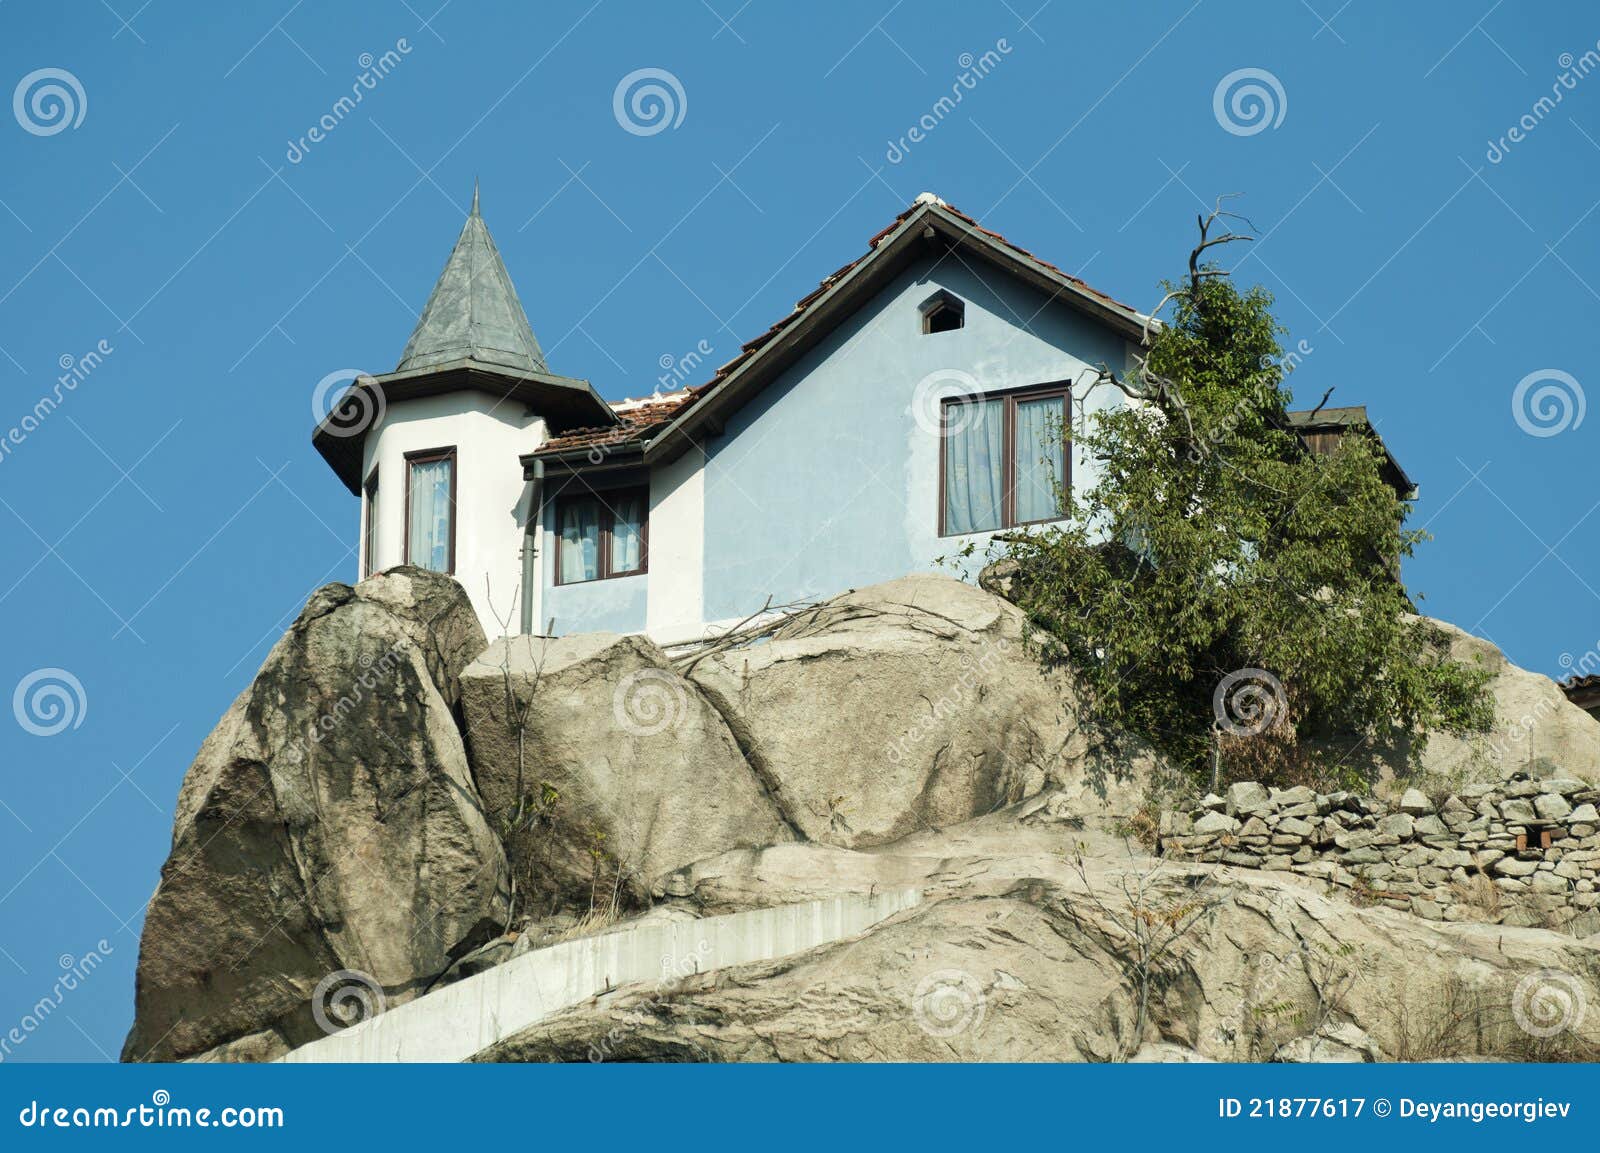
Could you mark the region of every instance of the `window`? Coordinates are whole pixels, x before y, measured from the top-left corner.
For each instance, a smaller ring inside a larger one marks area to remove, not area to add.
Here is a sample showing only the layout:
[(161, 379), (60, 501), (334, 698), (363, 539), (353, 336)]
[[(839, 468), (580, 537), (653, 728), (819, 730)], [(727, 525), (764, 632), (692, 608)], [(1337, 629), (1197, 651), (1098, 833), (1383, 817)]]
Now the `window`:
[(648, 561), (648, 495), (644, 487), (562, 498), (556, 505), (556, 584), (568, 584), (645, 573)]
[(960, 397), (945, 401), (942, 413), (941, 502), (940, 533), (947, 536), (996, 530), (1057, 519), (1064, 515), (1057, 496), (1068, 484), (1067, 388), (1053, 388), (1009, 395)]
[(364, 483), (365, 505), (365, 521), (363, 531), (363, 553), (361, 579), (369, 578), (376, 570), (375, 559), (377, 498), (379, 479), (379, 472), (376, 465)]
[(406, 453), (406, 478), (405, 558), (407, 562), (436, 572), (453, 573), (455, 561), (455, 497), (456, 449), (451, 447)]
[(948, 291), (941, 290), (925, 301), (920, 307), (923, 334), (941, 333), (961, 329), (964, 324), (964, 303)]

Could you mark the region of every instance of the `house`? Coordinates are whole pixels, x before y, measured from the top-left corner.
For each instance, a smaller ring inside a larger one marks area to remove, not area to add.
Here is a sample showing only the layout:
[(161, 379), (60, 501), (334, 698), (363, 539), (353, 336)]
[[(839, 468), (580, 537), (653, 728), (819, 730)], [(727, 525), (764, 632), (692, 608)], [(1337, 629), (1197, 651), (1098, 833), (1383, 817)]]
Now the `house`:
[[(406, 562), (452, 573), (463, 583), (488, 633), (645, 632), (664, 643), (693, 638), (774, 607), (933, 567), (971, 543), (981, 550), (995, 532), (1057, 519), (1057, 486), (1080, 492), (1095, 482), (1096, 467), (1070, 435), (1098, 410), (1124, 401), (1115, 388), (1083, 389), (1098, 365), (1128, 370), (1147, 318), (1026, 251), (926, 192), (869, 242), (866, 252), (831, 275), (702, 384), (672, 393), (607, 404), (588, 381), (551, 372), (481, 214), (475, 190), (472, 209), (394, 373), (359, 379), (314, 433), (314, 445), (360, 504), (361, 575)], [(1370, 427), (1361, 409), (1308, 416), (1303, 431), (1318, 438)], [(1396, 463), (1396, 487), (1411, 489)]]

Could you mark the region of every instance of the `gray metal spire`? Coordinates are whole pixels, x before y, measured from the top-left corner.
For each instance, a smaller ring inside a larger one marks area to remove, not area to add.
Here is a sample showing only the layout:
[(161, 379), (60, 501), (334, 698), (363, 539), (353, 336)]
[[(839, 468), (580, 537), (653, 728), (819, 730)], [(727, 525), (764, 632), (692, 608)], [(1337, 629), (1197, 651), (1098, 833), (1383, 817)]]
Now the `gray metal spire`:
[(475, 180), (472, 208), (451, 254), (412, 333), (396, 371), (420, 369), (469, 358), (487, 364), (526, 372), (549, 373), (548, 366), (520, 303), (513, 284), (479, 210), (478, 186)]

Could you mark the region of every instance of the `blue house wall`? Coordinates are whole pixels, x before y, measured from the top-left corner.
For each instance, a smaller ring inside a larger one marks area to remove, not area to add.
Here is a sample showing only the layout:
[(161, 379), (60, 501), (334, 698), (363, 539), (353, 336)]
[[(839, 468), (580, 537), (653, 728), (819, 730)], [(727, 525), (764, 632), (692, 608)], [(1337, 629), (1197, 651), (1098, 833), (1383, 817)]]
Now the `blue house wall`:
[[(985, 545), (989, 536), (940, 537), (937, 398), (918, 385), (936, 374), (964, 373), (985, 391), (1072, 380), (1101, 362), (1121, 372), (1129, 356), (1125, 339), (1068, 306), (986, 266), (977, 271), (953, 257), (912, 266), (730, 419), (724, 433), (706, 445), (704, 572), (704, 613), (707, 620), (744, 617), (771, 598), (776, 605), (929, 569), (970, 541)], [(941, 288), (965, 302), (964, 327), (946, 333), (922, 334), (920, 305)], [(1074, 425), (1095, 409), (1120, 402), (1115, 390), (1103, 387), (1090, 396), (1086, 410), (1075, 395)], [(1092, 463), (1074, 449), (1071, 468), (1075, 491), (1092, 483)]]
[[(941, 438), (937, 430), (939, 385), (959, 381), (962, 388), (995, 391), (1077, 380), (1099, 363), (1124, 371), (1130, 350), (1122, 336), (1072, 308), (987, 265), (974, 269), (953, 256), (914, 264), (728, 419), (725, 431), (704, 444), (701, 616), (707, 622), (743, 619), (770, 601), (776, 606), (933, 568), (973, 541), (978, 565), (990, 535), (939, 536)], [(542, 555), (543, 601), (539, 630), (553, 617), (557, 633), (646, 629), (650, 574), (556, 586), (553, 547)], [(923, 334), (920, 306), (942, 288), (965, 305), (964, 326), (951, 332)], [(1116, 390), (1102, 387), (1086, 398), (1081, 387), (1074, 394), (1074, 429), (1094, 410), (1123, 402)], [(1079, 492), (1094, 482), (1094, 464), (1073, 445), (1071, 486)], [(553, 509), (546, 507), (545, 529), (555, 532)]]

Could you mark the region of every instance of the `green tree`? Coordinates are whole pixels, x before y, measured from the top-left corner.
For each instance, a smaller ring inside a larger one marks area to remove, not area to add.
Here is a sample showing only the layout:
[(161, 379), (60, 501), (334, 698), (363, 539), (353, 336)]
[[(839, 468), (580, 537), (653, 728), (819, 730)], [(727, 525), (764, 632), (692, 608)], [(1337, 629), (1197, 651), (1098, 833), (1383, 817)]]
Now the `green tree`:
[(1354, 754), (1362, 743), (1420, 751), (1430, 730), (1479, 731), (1491, 722), (1486, 671), (1450, 660), (1443, 631), (1417, 615), (1399, 577), (1399, 564), (1427, 534), (1404, 526), (1410, 507), (1383, 478), (1375, 437), (1347, 434), (1331, 456), (1310, 452), (1288, 425), (1280, 327), (1260, 286), (1242, 292), (1206, 255), (1215, 246), (1251, 238), (1232, 231), (1220, 206), (1201, 225), (1185, 278), (1169, 285), (1133, 369), (1122, 375), (1103, 365), (1076, 395), (1104, 387), (1122, 391), (1132, 402), (1097, 412), (1076, 438), (1102, 471), (1060, 526), (1007, 538), (1002, 548), (1017, 565), (1017, 601), (1042, 631), (1043, 658), (1075, 667), (1084, 686), (1088, 713), (1110, 729), (1135, 732), (1204, 779), (1219, 756), (1227, 778), (1357, 784), (1369, 759)]

